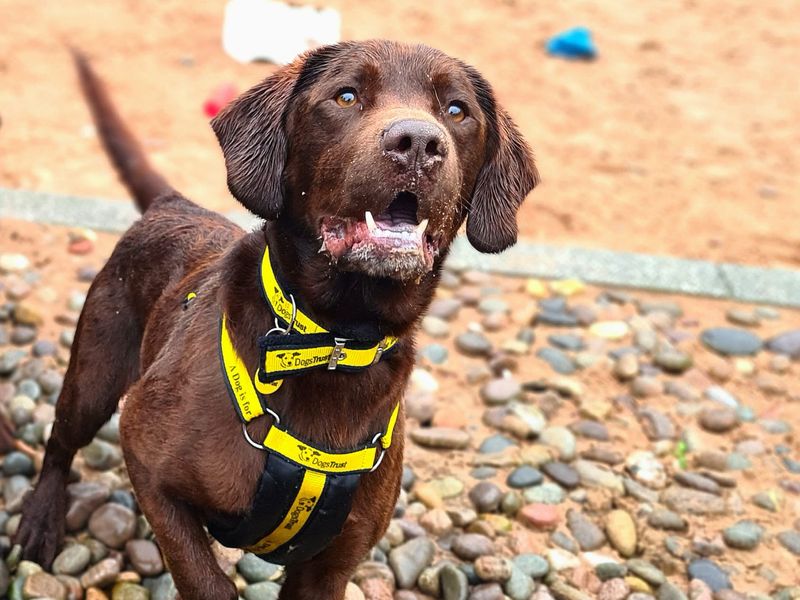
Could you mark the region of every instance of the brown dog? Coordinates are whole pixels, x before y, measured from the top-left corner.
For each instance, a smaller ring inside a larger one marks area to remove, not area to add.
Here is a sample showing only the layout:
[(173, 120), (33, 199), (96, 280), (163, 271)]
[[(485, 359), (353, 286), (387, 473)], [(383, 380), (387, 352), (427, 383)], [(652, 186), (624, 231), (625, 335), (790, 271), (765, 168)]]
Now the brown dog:
[[(184, 599), (235, 599), (236, 588), (215, 563), (204, 526), (218, 530), (244, 522), (244, 536), (257, 540), (266, 531), (251, 531), (250, 520), (278, 505), (288, 531), (304, 513), (303, 483), (264, 498), (264, 489), (283, 484), (274, 467), (314, 479), (318, 463), (331, 481), (345, 482), (329, 512), (340, 513), (341, 525), (321, 511), (313, 525), (329, 532), (304, 543), (295, 561), (287, 544), (287, 575), (281, 599), (340, 599), (353, 570), (385, 531), (399, 491), (402, 464), (403, 412), (395, 413), (414, 362), (414, 327), (431, 301), (448, 247), (465, 218), (468, 239), (481, 252), (498, 252), (515, 243), (517, 208), (538, 180), (530, 152), (510, 117), (496, 104), (490, 85), (472, 68), (429, 47), (373, 41), (341, 44), (309, 52), (241, 96), (211, 122), (225, 156), (230, 190), (244, 206), (267, 221), (262, 230), (249, 233), (182, 197), (151, 169), (84, 60), (77, 58), (82, 83), (106, 148), (144, 215), (122, 238), (92, 285), (79, 324), (40, 480), (25, 506), (17, 537), (26, 557), (49, 566), (64, 536), (67, 476), (75, 452), (91, 440), (127, 390), (121, 425), (122, 446), (134, 490)], [(266, 334), (276, 322), (280, 333), (304, 343), (301, 314), (329, 331), (363, 343), (372, 364), (336, 369), (337, 361), (359, 355), (353, 342), (336, 339), (324, 355), (328, 369), (306, 368), (301, 350), (279, 354), (277, 370), (302, 365), (271, 384)], [(274, 413), (256, 417), (242, 429), (249, 406), (235, 408), (240, 379), (226, 380), (224, 334), (257, 388), (273, 385), (257, 402)], [(280, 425), (296, 439), (305, 441), (294, 460), (251, 446)], [(274, 293), (297, 301), (282, 325), (259, 269), (266, 246), (276, 278)], [(330, 474), (339, 453), (356, 449), (369, 453), (370, 461), (350, 475)], [(305, 452), (334, 453), (331, 461), (306, 462)], [(389, 434), (395, 417), (394, 443), (378, 446), (378, 434)]]

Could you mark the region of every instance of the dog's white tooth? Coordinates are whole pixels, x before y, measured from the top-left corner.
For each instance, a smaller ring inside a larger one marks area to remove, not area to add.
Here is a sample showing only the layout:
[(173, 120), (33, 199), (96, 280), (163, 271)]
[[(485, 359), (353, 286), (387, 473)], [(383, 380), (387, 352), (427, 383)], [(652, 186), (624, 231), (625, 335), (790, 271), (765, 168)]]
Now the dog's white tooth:
[(417, 227), (415, 232), (419, 235), (424, 235), (425, 232), (427, 228), (429, 221), (428, 219), (423, 219)]
[(318, 251), (318, 253), (322, 253), (322, 252), (326, 251), (326, 245), (324, 239), (322, 243), (322, 244)]
[(377, 228), (374, 218), (370, 211), (365, 211), (365, 220), (368, 228), (370, 232), (374, 232)]

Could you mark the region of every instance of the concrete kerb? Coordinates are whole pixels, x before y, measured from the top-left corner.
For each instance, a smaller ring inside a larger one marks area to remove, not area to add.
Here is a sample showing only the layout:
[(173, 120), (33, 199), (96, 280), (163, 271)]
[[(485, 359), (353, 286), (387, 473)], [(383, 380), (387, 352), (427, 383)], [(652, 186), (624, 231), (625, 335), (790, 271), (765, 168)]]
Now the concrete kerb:
[[(760, 267), (597, 249), (551, 246), (522, 240), (514, 247), (499, 255), (483, 255), (472, 249), (466, 239), (458, 237), (448, 258), (448, 265), (456, 269), (475, 269), (513, 276), (553, 279), (573, 277), (595, 285), (704, 296), (745, 302), (800, 308), (800, 271)], [(131, 202), (69, 196), (0, 188), (0, 217), (75, 227), (86, 227), (100, 231), (122, 233), (139, 217)], [(252, 229), (260, 223), (259, 219), (244, 211), (232, 211), (224, 215), (246, 229)]]

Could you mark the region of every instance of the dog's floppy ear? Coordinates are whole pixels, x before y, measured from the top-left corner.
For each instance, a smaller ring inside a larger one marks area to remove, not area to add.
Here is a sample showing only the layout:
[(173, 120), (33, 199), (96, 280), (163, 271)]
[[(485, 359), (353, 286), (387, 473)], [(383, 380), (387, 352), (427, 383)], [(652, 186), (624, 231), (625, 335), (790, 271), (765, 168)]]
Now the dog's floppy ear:
[(284, 123), (284, 114), (303, 62), (299, 60), (282, 68), (229, 104), (210, 122), (222, 149), (227, 169), (227, 184), (233, 196), (252, 212), (268, 220), (275, 220), (280, 213), (283, 203), (283, 173), (287, 152), (287, 141)]
[(516, 243), (518, 230), (516, 216), (521, 203), (538, 182), (539, 178), (531, 151), (511, 117), (500, 107), (496, 105), (493, 92), (487, 81), (473, 68), (465, 67), (476, 93), (487, 124), (485, 161), (478, 175), (472, 195), (466, 228), (467, 236), (472, 246), (483, 253), (498, 253)]

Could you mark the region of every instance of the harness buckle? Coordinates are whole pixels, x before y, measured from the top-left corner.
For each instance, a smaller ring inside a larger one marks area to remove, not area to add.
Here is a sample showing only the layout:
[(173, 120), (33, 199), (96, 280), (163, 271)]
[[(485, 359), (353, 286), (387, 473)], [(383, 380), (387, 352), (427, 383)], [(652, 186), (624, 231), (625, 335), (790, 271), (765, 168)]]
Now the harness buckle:
[(376, 353), (371, 363), (371, 366), (379, 362), (388, 344), (386, 338), (383, 338), (378, 345), (376, 349)]
[(349, 341), (345, 338), (336, 337), (334, 340), (335, 344), (328, 362), (327, 369), (330, 370), (336, 370), (339, 361), (347, 357), (344, 351), (346, 342)]

